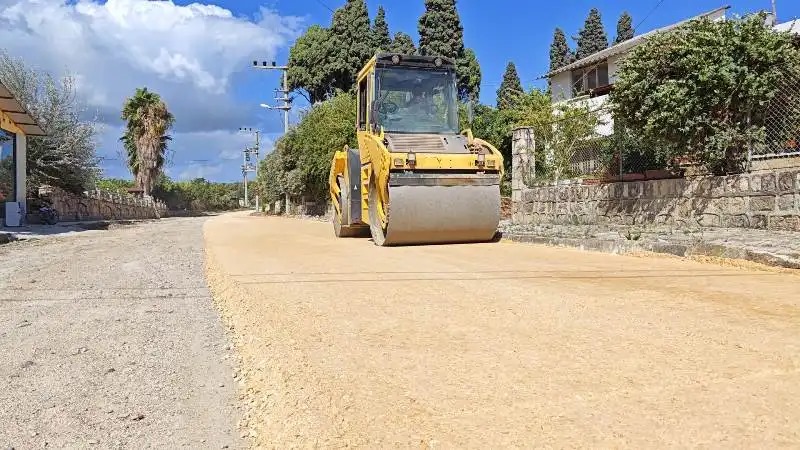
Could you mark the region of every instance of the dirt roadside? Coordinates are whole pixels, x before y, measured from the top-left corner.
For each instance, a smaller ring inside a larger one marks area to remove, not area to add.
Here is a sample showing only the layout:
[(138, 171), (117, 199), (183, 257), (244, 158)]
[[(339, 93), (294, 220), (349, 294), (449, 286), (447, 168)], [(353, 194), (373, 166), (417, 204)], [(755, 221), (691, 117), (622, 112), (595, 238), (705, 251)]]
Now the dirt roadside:
[(79, 233), (66, 237), (53, 237), (33, 242), (17, 242), (0, 246), (0, 347), (4, 352), (0, 366), (0, 447), (21, 449), (38, 448), (237, 448), (245, 444), (236, 431), (239, 415), (231, 353), (219, 316), (212, 303), (203, 274), (202, 218), (168, 219), (108, 231)]
[(512, 243), (379, 248), (367, 240), (334, 240), (328, 223), (233, 214), (210, 219), (204, 226), (211, 291), (234, 335), (246, 389), (245, 432), (255, 437), (254, 444), (272, 448), (345, 446), (438, 448), (533, 447), (792, 447), (800, 445), (800, 279), (794, 274), (729, 267), (676, 259), (617, 256)]

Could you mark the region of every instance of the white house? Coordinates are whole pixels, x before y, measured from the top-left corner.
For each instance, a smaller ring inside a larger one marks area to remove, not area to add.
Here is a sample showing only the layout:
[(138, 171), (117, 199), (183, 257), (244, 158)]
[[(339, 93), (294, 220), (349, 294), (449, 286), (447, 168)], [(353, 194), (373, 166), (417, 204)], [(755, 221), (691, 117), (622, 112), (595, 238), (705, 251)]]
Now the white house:
[(774, 28), (776, 31), (783, 32), (790, 32), (797, 35), (800, 35), (800, 19), (796, 19), (794, 20), (775, 25)]
[(19, 226), (25, 215), (26, 194), (27, 190), (26, 174), (27, 136), (37, 136), (45, 133), (20, 103), (4, 85), (0, 82), (0, 223), (9, 226)]
[[(711, 20), (724, 20), (726, 12), (731, 6), (724, 6), (680, 22), (639, 35), (555, 70), (544, 76), (550, 80), (551, 98), (554, 104), (562, 102), (576, 102), (587, 103), (594, 110), (601, 110), (608, 99), (608, 94), (613, 88), (620, 63), (629, 51), (644, 42), (649, 37), (657, 33), (664, 32), (683, 25), (692, 20), (707, 18)], [(600, 134), (606, 136), (613, 134), (613, 119), (609, 113), (602, 113), (601, 118), (601, 124), (596, 131)]]

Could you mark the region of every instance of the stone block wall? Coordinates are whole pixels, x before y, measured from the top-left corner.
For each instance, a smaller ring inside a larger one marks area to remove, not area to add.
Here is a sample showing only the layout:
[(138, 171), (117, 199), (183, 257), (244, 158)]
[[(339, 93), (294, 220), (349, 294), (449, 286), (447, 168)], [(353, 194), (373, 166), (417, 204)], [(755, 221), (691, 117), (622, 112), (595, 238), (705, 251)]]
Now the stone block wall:
[[(50, 202), (59, 214), (60, 221), (154, 219), (163, 217), (167, 215), (167, 209), (165, 204), (148, 198), (139, 198), (128, 195), (104, 191), (89, 191), (80, 196), (66, 192), (56, 187), (42, 186), (39, 193), (41, 197)], [(36, 215), (36, 211), (29, 211), (29, 215)]]
[(322, 202), (305, 201), (304, 199), (290, 199), (277, 201), (266, 206), (268, 213), (278, 215), (283, 214), (295, 216), (309, 216), (332, 217), (333, 206), (330, 201)]
[(526, 154), (519, 142), (525, 142), (515, 134), (512, 186), (512, 216), (515, 223), (617, 224), (622, 225), (671, 224), (678, 226), (737, 227), (800, 231), (800, 167), (774, 169), (745, 174), (613, 183), (593, 185), (565, 184), (554, 186), (528, 186), (523, 179)]

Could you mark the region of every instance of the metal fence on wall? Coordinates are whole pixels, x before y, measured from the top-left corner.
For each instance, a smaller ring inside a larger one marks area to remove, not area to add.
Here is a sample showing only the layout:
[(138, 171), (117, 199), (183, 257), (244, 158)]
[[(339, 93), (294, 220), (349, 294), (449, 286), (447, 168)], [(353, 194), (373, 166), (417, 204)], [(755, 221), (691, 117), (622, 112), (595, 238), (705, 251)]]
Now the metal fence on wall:
[(768, 105), (764, 119), (765, 127), (765, 138), (763, 144), (753, 145), (749, 154), (749, 158), (751, 162), (775, 159), (784, 159), (786, 164), (800, 166), (800, 68), (780, 78), (776, 95)]
[[(560, 170), (560, 179), (582, 179), (591, 178), (603, 181), (633, 180), (652, 177), (659, 178), (671, 176), (668, 169), (671, 164), (659, 160), (646, 149), (632, 150), (637, 148), (620, 141), (620, 136), (598, 136), (578, 143), (569, 151), (568, 162)], [(800, 68), (795, 72), (781, 79), (775, 96), (759, 119), (764, 123), (762, 139), (749, 147), (743, 170), (754, 170), (776, 167), (800, 167)], [(553, 155), (548, 153), (547, 145), (532, 136), (527, 139), (529, 174), (526, 178), (532, 181), (553, 181)], [(610, 111), (606, 108), (592, 111), (610, 119)], [(601, 127), (608, 131), (610, 127)]]
[[(526, 148), (527, 158), (526, 178), (536, 181), (552, 181), (558, 178), (562, 180), (568, 179), (591, 178), (609, 181), (614, 181), (624, 178), (631, 173), (642, 172), (648, 167), (641, 153), (626, 153), (618, 150), (613, 136), (607, 134), (611, 129), (608, 122), (601, 121), (597, 127), (598, 133), (590, 139), (581, 140), (570, 146), (561, 145), (562, 155), (554, 155), (545, 142), (537, 138), (533, 129), (526, 131), (524, 141), (519, 143), (522, 148)], [(611, 115), (607, 107), (590, 111), (609, 120)]]

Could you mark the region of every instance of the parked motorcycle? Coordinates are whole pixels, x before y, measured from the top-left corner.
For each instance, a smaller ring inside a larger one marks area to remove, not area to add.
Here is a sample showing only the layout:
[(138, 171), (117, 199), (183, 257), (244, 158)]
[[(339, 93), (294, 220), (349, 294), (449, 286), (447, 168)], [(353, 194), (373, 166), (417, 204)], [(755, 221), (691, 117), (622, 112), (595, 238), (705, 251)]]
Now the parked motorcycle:
[(42, 221), (42, 223), (50, 225), (55, 225), (60, 220), (58, 212), (55, 209), (48, 206), (43, 206), (39, 208), (39, 215)]

